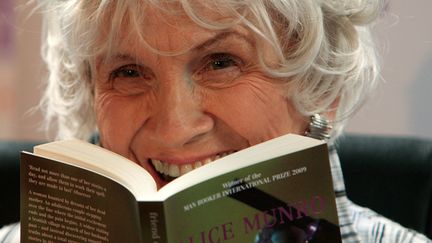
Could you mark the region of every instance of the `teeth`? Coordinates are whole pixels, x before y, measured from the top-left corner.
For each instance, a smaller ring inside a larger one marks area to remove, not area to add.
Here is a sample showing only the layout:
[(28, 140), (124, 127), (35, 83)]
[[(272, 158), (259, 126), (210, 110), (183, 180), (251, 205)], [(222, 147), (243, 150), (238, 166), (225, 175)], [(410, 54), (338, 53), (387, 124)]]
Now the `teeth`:
[(211, 159), (213, 158), (208, 158), (203, 161), (203, 165), (205, 165), (210, 163), (215, 160)]
[(187, 173), (193, 170), (202, 166), (210, 163), (225, 156), (231, 154), (229, 153), (224, 153), (211, 157), (210, 157), (202, 161), (198, 161), (188, 164), (179, 165), (170, 163), (166, 163), (162, 161), (155, 159), (151, 159), (151, 161), (155, 169), (155, 170), (164, 175), (167, 175), (171, 177), (178, 177)]
[(172, 165), (172, 163), (169, 167), (169, 175), (172, 177), (176, 177), (180, 176), (180, 167), (175, 165)]
[(157, 171), (163, 171), (163, 166), (161, 161), (157, 160), (152, 160), (154, 166)]
[(160, 172), (166, 172), (164, 173), (169, 175), (170, 168), (169, 170), (170, 164), (166, 163), (162, 163), (163, 167), (163, 170)]
[(182, 165), (180, 168), (180, 175), (186, 174), (186, 173), (191, 171), (195, 168), (191, 165), (189, 164), (185, 164), (187, 165)]

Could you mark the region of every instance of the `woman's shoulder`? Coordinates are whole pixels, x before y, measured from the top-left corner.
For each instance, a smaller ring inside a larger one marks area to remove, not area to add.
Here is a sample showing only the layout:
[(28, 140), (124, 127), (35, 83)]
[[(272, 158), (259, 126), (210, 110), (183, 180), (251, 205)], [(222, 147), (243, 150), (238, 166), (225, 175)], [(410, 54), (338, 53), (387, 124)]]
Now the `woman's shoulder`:
[(350, 206), (351, 215), (353, 226), (361, 240), (361, 242), (368, 242), (373, 243), (377, 242), (386, 243), (432, 243), (432, 241), (422, 234), (408, 228), (406, 228), (401, 225), (382, 216), (371, 209), (359, 206), (353, 203)]
[(12, 224), (4, 226), (0, 229), (0, 243), (19, 243), (20, 241), (20, 224), (18, 223), (14, 223), (16, 224)]

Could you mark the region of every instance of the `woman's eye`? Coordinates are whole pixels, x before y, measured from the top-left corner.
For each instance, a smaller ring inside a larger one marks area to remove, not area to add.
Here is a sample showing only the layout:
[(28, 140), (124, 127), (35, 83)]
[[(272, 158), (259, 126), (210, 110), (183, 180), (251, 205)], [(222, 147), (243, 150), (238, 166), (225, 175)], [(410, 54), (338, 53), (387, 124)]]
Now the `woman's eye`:
[(110, 74), (109, 79), (113, 89), (122, 94), (131, 95), (140, 94), (149, 90), (151, 86), (152, 78), (151, 72), (139, 65), (131, 64), (132, 65), (127, 65), (114, 69)]
[(123, 66), (113, 71), (110, 76), (110, 79), (113, 80), (117, 78), (135, 78), (140, 77), (142, 76), (138, 66), (134, 65), (125, 65), (127, 66)]
[(217, 53), (205, 57), (201, 63), (203, 63), (202, 65), (195, 74), (194, 77), (195, 80), (209, 86), (216, 85), (216, 86), (228, 84), (235, 79), (240, 76), (242, 70), (243, 64), (241, 59), (233, 55), (225, 53)]
[(238, 65), (237, 60), (238, 62), (237, 58), (231, 55), (222, 53), (217, 53), (219, 54), (214, 54), (207, 57), (208, 59), (208, 68), (211, 70), (218, 70), (227, 68)]
[(231, 57), (227, 55), (223, 55), (218, 54), (220, 55), (213, 56), (209, 64), (209, 67), (213, 70), (217, 70), (226, 68), (231, 67), (236, 65), (236, 61)]

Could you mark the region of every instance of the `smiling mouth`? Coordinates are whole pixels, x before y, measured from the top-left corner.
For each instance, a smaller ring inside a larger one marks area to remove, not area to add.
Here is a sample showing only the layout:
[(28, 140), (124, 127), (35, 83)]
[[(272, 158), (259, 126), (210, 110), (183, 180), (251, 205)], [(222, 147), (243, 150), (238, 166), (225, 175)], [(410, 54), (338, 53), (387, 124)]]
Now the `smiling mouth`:
[(168, 163), (160, 160), (154, 159), (149, 159), (153, 167), (160, 177), (166, 181), (171, 181), (178, 177), (183, 175), (195, 169), (210, 163), (214, 161), (224, 157), (235, 152), (236, 151), (227, 152), (215, 155), (210, 157), (203, 160), (193, 162), (184, 164), (180, 164)]

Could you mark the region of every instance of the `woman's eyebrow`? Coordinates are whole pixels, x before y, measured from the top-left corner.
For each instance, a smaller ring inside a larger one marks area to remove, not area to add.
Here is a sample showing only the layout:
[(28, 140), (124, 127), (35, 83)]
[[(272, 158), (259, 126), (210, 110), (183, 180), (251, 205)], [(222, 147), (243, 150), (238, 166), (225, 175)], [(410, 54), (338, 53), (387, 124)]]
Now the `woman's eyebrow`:
[(119, 54), (114, 54), (107, 56), (102, 56), (98, 58), (97, 57), (96, 65), (96, 69), (100, 69), (98, 68), (102, 65), (106, 65), (111, 63), (129, 61), (137, 61), (138, 59), (129, 54), (125, 53), (117, 53)]
[(128, 61), (137, 60), (137, 58), (127, 53), (116, 53), (112, 55), (107, 57), (106, 60), (111, 61)]
[(245, 40), (248, 44), (253, 45), (254, 45), (254, 42), (247, 36), (235, 31), (228, 31), (226, 32), (222, 32), (209, 39), (203, 43), (196, 46), (192, 48), (193, 53), (194, 52), (199, 52), (210, 48), (213, 46), (215, 46), (224, 41), (227, 39), (234, 38), (241, 39)]

